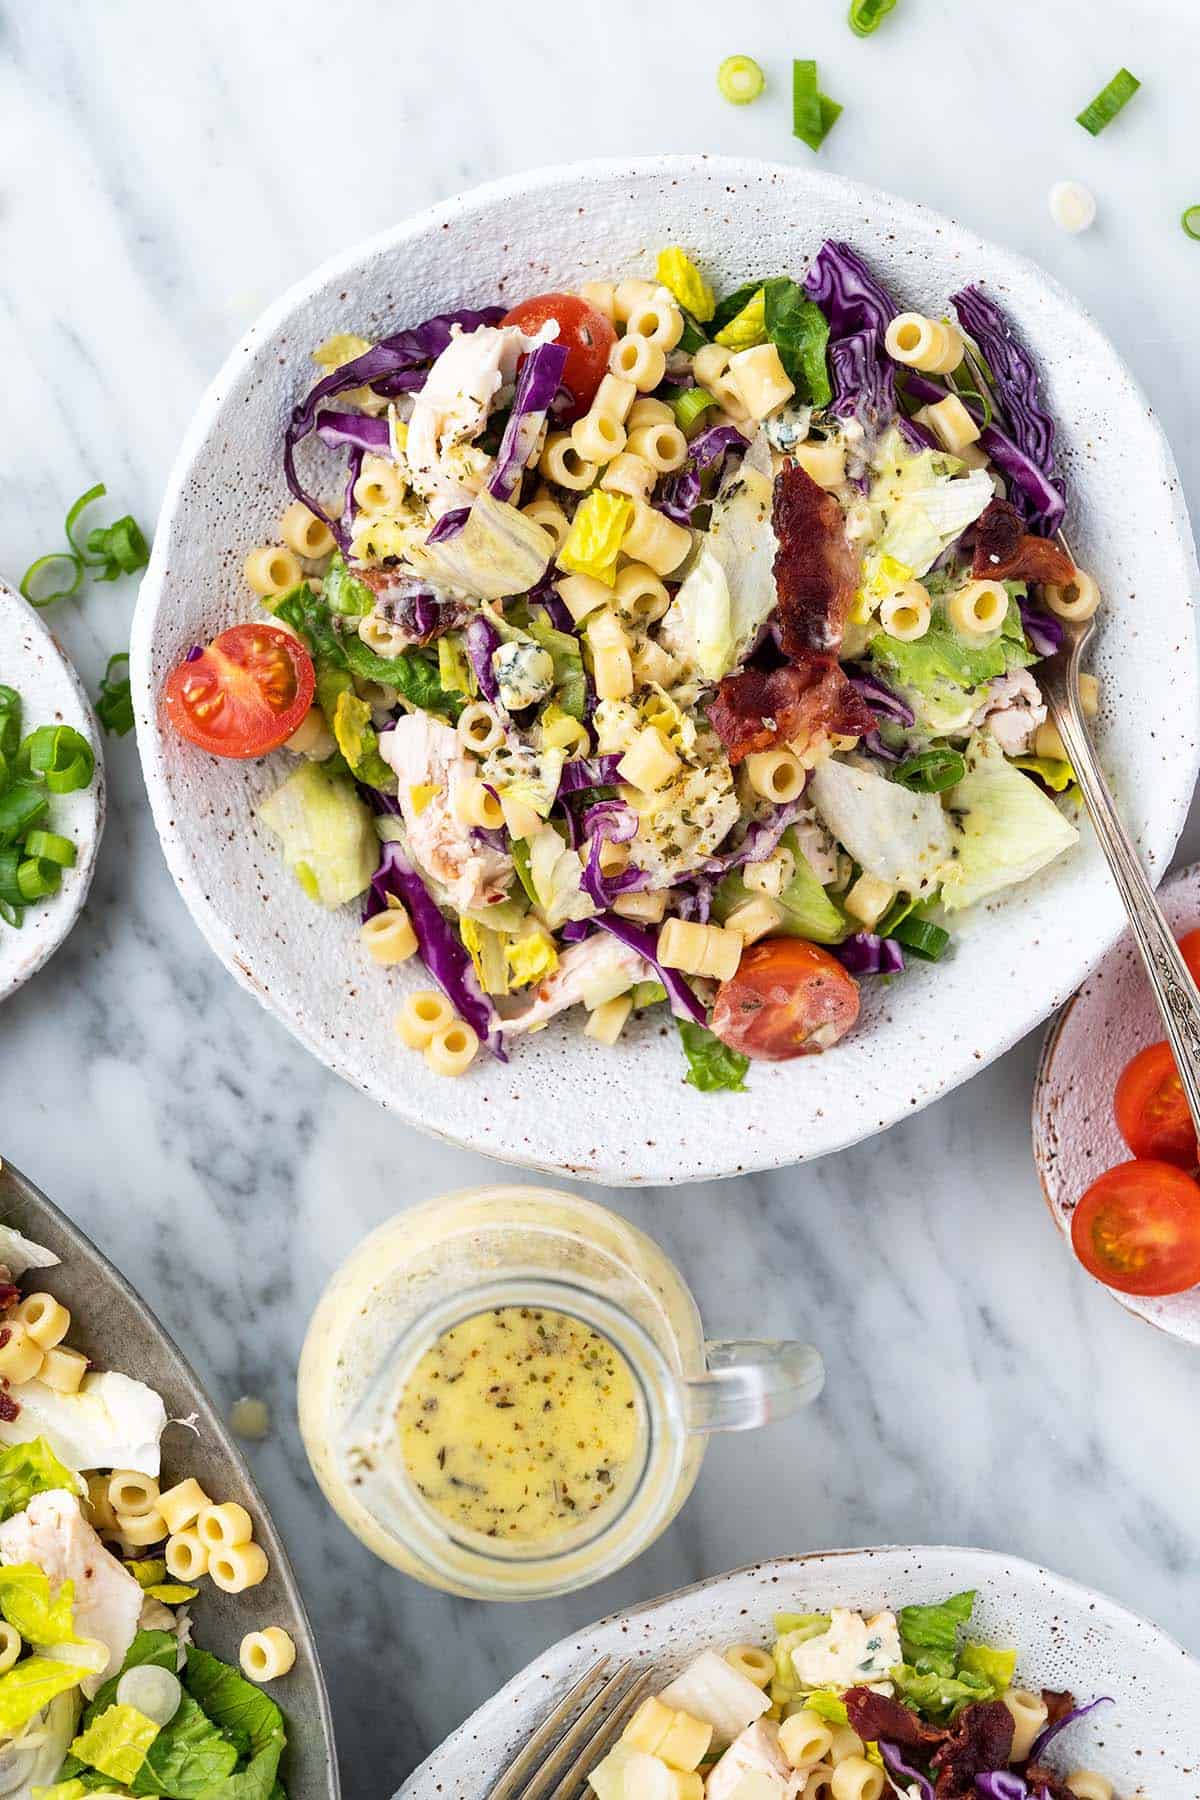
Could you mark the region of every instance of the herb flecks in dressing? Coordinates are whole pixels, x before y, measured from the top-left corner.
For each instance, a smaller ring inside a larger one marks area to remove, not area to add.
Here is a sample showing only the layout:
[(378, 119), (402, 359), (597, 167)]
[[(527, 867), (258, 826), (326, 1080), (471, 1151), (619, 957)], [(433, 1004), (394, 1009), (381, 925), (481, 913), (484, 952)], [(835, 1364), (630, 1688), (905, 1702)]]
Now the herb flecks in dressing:
[(426, 1502), (454, 1525), (508, 1541), (534, 1543), (574, 1533), (597, 1509), (615, 1504), (633, 1465), (641, 1431), (634, 1381), (626, 1361), (608, 1339), (568, 1315), (536, 1308), (506, 1307), (473, 1316), (442, 1335), (420, 1359), (397, 1411), (402, 1453), (407, 1472)]

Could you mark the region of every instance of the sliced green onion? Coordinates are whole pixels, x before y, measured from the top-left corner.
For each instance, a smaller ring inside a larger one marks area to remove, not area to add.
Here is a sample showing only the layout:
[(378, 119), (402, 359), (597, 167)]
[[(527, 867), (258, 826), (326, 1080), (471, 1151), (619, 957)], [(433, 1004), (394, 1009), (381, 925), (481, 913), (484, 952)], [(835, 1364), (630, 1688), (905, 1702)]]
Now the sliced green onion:
[[(126, 735), (134, 726), (134, 716), (130, 681), (128, 673), (129, 653), (117, 653), (110, 657), (101, 683), (96, 705), (97, 716), (106, 731), (119, 736)], [(123, 665), (127, 671), (119, 677), (113, 673)]]
[(89, 554), (87, 545), (78, 543), (74, 535), (74, 528), (82, 512), (97, 499), (105, 497), (107, 492), (105, 484), (98, 483), (77, 498), (67, 513), (64, 526), (65, 534), (72, 549), (84, 563), (90, 565), (92, 560)]
[(882, 21), (895, 7), (897, 0), (851, 0), (848, 18), (850, 28), (861, 37), (865, 37), (873, 33)]
[(18, 905), (13, 905), (0, 897), (0, 920), (14, 928), (20, 929), (23, 923), (24, 908)]
[(707, 389), (698, 386), (687, 389), (678, 389), (669, 402), (679, 429), (686, 433), (697, 421), (704, 412), (718, 403), (715, 398)]
[(950, 943), (950, 934), (942, 927), (914, 913), (901, 921), (891, 929), (890, 936), (924, 960), (933, 961), (939, 960)]
[(722, 96), (732, 104), (743, 105), (752, 102), (761, 94), (765, 86), (765, 76), (761, 67), (753, 58), (743, 55), (732, 55), (722, 60), (717, 75), (717, 83)]
[(50, 860), (25, 857), (19, 864), (17, 872), (17, 886), (23, 901), (30, 902), (47, 897), (57, 891), (61, 883), (62, 869), (60, 865)]
[(1193, 240), (1200, 241), (1200, 202), (1186, 208), (1181, 217), (1182, 230)]
[(0, 797), (0, 846), (7, 846), (23, 839), (30, 828), (41, 823), (49, 812), (49, 803), (45, 791), (40, 784), (24, 781), (16, 781)]
[(811, 59), (796, 59), (793, 63), (793, 134), (815, 151), (819, 150), (828, 132), (843, 110), (842, 106), (819, 91), (817, 81), (817, 63)]
[[(73, 596), (83, 583), (85, 570), (83, 560), (73, 552), (55, 551), (38, 558), (25, 572), (19, 584), (19, 592), (33, 607), (42, 608), (54, 602)], [(65, 574), (50, 577), (44, 571), (57, 565), (72, 570), (71, 580), (64, 586)], [(48, 591), (37, 591), (52, 583)]]
[(21, 734), (22, 704), (19, 694), (12, 687), (0, 684), (0, 750), (6, 757), (14, 755), (19, 747)]
[(941, 793), (954, 786), (963, 779), (966, 771), (965, 759), (958, 752), (947, 749), (934, 749), (914, 756), (901, 763), (893, 772), (893, 780), (910, 791), (931, 794)]
[(1126, 68), (1121, 68), (1100, 93), (1076, 116), (1076, 122), (1095, 137), (1112, 122), (1140, 87), (1140, 82)]
[(73, 867), (76, 861), (77, 849), (74, 842), (62, 835), (39, 828), (28, 832), (24, 845), (25, 854), (31, 858), (52, 862), (63, 868)]
[(132, 574), (147, 565), (149, 558), (149, 549), (141, 529), (131, 515), (126, 515), (109, 526), (92, 528), (86, 540), (89, 566), (96, 570), (96, 580), (111, 581), (122, 575)]
[(965, 372), (961, 366), (950, 375), (951, 382), (957, 394), (962, 400), (975, 402), (981, 409), (983, 416), (980, 422), (984, 428), (991, 424), (994, 414), (994, 409), (990, 394), (983, 388), (973, 387), (971, 374)]
[(23, 907), (24, 901), (18, 882), (18, 873), (23, 853), (16, 847), (6, 847), (0, 850), (0, 903), (19, 909)]
[(69, 726), (42, 726), (25, 739), (21, 747), (21, 760), (33, 774), (41, 776), (52, 793), (63, 794), (86, 788), (92, 780), (95, 764), (94, 752), (85, 738)]

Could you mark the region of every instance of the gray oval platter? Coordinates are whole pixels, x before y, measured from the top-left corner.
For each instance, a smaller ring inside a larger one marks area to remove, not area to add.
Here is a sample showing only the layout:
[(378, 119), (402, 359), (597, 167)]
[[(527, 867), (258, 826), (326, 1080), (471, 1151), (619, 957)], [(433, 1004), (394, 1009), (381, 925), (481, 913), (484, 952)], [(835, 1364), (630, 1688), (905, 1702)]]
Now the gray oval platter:
[(248, 1468), (190, 1366), (144, 1302), (96, 1246), (15, 1168), (0, 1164), (0, 1220), (60, 1256), (60, 1266), (39, 1273), (44, 1286), (73, 1311), (71, 1342), (90, 1356), (99, 1368), (116, 1368), (157, 1388), (173, 1421), (194, 1416), (196, 1431), (170, 1425), (163, 1439), (164, 1485), (187, 1474), (196, 1476), (208, 1494), (243, 1503), (255, 1521), (255, 1535), (268, 1554), (271, 1569), (265, 1581), (246, 1595), (226, 1595), (206, 1581), (194, 1608), (196, 1641), (237, 1666), (239, 1644), (245, 1633), (271, 1623), (284, 1626), (297, 1646), (295, 1668), (266, 1689), (286, 1714), (288, 1741), (281, 1772), (290, 1800), (339, 1800), (340, 1789), (329, 1703), (312, 1630), (287, 1555)]

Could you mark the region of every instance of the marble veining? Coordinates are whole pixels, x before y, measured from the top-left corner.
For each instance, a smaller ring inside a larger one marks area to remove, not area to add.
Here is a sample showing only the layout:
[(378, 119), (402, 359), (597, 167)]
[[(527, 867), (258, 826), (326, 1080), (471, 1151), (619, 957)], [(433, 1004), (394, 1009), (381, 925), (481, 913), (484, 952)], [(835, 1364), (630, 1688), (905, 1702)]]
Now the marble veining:
[[(307, 1315), (333, 1266), (362, 1233), (410, 1199), (494, 1175), (495, 1166), (412, 1133), (318, 1066), (224, 974), (188, 918), (158, 852), (131, 739), (109, 746), (110, 816), (89, 908), (56, 960), (0, 1011), (0, 1147), (99, 1241), (175, 1333), (225, 1409), (243, 1391), (270, 1399), (276, 1429), (250, 1456), (290, 1545), (324, 1650), (348, 1793), (385, 1794), (442, 1735), (530, 1655), (605, 1610), (749, 1559), (800, 1549), (890, 1541), (959, 1541), (1006, 1549), (1106, 1589), (1198, 1650), (1193, 1354), (1114, 1307), (1068, 1260), (1042, 1202), (1029, 1153), (1028, 1109), (1037, 1045), (1028, 1040), (973, 1083), (882, 1138), (802, 1170), (689, 1189), (608, 1196), (678, 1258), (714, 1334), (804, 1332), (825, 1350), (830, 1381), (818, 1408), (753, 1440), (713, 1442), (697, 1491), (672, 1531), (630, 1571), (574, 1598), (513, 1610), (454, 1602), (382, 1569), (332, 1519), (309, 1479), (293, 1422), (292, 1374)], [(1179, 211), (1198, 196), (1187, 73), (1200, 55), (1200, 21), (1183, 0), (1148, 0), (1137, 16), (1105, 0), (1080, 36), (1075, 10), (1013, 0), (1003, 10), (910, 0), (865, 44), (846, 31), (841, 0), (801, 10), (761, 1), (650, 11), (629, 1), (533, 26), (471, 0), (446, 17), (367, 0), (332, 9), (301, 0), (166, 9), (144, 1), (0, 0), (0, 568), (12, 579), (57, 538), (65, 506), (94, 479), (150, 524), (171, 458), (205, 382), (264, 303), (329, 253), (456, 189), (516, 169), (585, 155), (695, 148), (807, 159), (789, 137), (789, 58), (816, 54), (824, 86), (847, 106), (822, 165), (916, 196), (1036, 258), (1084, 299), (1135, 368), (1193, 487), (1200, 472), (1193, 304), (1200, 251), (1178, 228)], [(55, 624), (93, 692), (108, 654), (123, 645), (134, 594), (122, 583), (61, 606)], [(1146, 84), (1126, 116), (1094, 144), (1071, 117), (1122, 61)], [(728, 109), (711, 84), (717, 62), (735, 48), (760, 57), (773, 88), (754, 108)], [(1070, 175), (1094, 186), (1101, 217), (1082, 239), (1062, 237), (1045, 212), (1049, 184)], [(1194, 820), (1178, 860), (1200, 848)], [(962, 106), (970, 132), (945, 123)]]

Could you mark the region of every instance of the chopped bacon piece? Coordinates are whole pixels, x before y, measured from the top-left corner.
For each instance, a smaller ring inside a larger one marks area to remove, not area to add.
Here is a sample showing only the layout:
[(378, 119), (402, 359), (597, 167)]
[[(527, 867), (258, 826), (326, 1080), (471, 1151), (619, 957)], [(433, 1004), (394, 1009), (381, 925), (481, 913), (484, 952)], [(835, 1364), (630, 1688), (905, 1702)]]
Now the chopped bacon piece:
[(20, 1289), (14, 1284), (9, 1281), (0, 1281), (0, 1312), (6, 1312), (20, 1301)]
[(1014, 1730), (1014, 1718), (1001, 1700), (968, 1704), (955, 1722), (947, 1739), (935, 1753), (932, 1766), (936, 1779), (935, 1790), (938, 1800), (967, 1800), (975, 1795), (975, 1775), (1008, 1767)]
[(1038, 1800), (1043, 1800), (1043, 1795), (1048, 1800), (1074, 1800), (1073, 1792), (1065, 1784), (1059, 1775), (1039, 1764), (1028, 1764), (1023, 1771), (1030, 1795), (1036, 1795)]
[(858, 737), (875, 729), (876, 717), (832, 658), (811, 656), (768, 672), (751, 668), (722, 680), (708, 709), (710, 721), (728, 751), (730, 763), (736, 765), (749, 754), (769, 748), (776, 743), (810, 739), (821, 733)]
[(950, 1736), (949, 1729), (927, 1723), (901, 1702), (865, 1687), (855, 1687), (846, 1691), (843, 1698), (850, 1724), (863, 1741), (884, 1740), (904, 1748), (917, 1749), (942, 1745)]
[(990, 503), (976, 522), (972, 574), (976, 579), (1018, 580), (1065, 585), (1074, 579), (1075, 568), (1069, 556), (1053, 541), (1027, 533), (1020, 515), (1009, 502), (997, 498)]
[(1047, 1708), (1047, 1725), (1055, 1725), (1065, 1718), (1076, 1709), (1076, 1698), (1070, 1690), (1051, 1690), (1043, 1688), (1040, 1695)]
[(19, 1417), (21, 1410), (20, 1404), (11, 1395), (5, 1385), (0, 1391), (0, 1421), (11, 1423)]
[(788, 465), (775, 481), (772, 519), (778, 547), (774, 563), (783, 654), (793, 657), (808, 652), (835, 657), (841, 646), (848, 610), (858, 585), (858, 560), (846, 536), (842, 511), (836, 499), (817, 485), (802, 467)]

